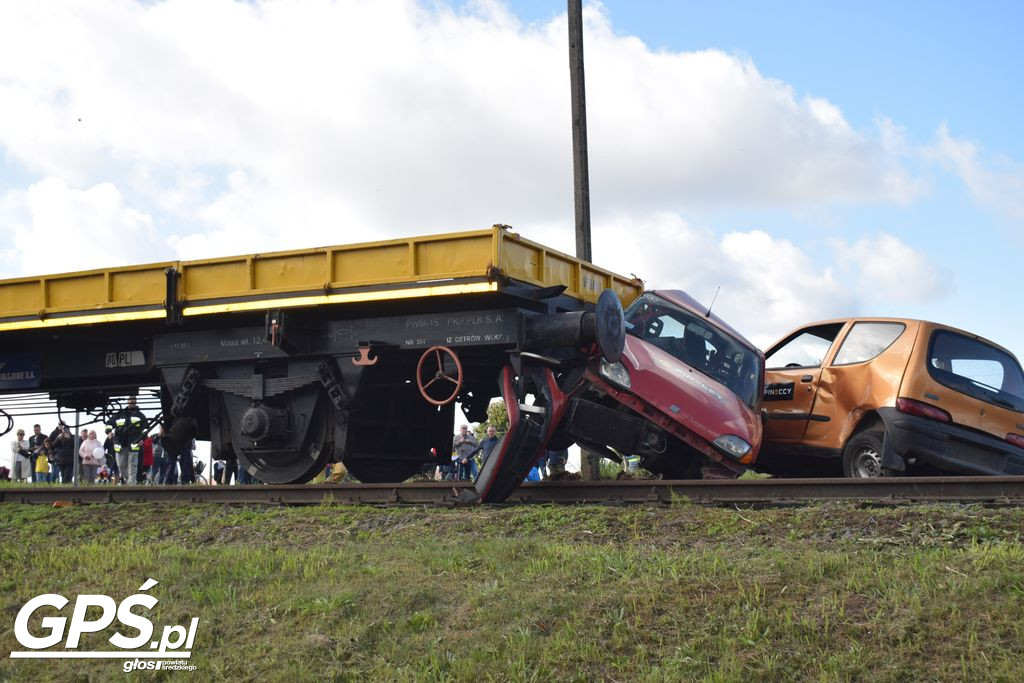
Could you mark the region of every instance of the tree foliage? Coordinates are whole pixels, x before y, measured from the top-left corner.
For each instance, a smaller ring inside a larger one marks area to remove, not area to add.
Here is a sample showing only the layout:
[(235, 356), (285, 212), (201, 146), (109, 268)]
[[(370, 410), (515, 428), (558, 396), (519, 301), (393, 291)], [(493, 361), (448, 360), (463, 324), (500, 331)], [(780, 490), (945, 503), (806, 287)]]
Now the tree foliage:
[(478, 440), (486, 437), (486, 428), (490, 425), (494, 426), (499, 436), (504, 435), (507, 431), (509, 427), (507, 410), (503, 399), (498, 399), (489, 404), (487, 411), (487, 421), (476, 425), (474, 429), (474, 433)]

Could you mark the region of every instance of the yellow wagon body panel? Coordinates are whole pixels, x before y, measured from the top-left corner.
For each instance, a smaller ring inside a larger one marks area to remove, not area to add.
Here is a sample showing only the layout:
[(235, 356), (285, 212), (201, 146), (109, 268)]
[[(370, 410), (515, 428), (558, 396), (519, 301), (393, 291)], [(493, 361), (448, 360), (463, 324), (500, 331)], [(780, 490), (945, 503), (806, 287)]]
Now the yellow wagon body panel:
[(184, 316), (239, 311), (497, 291), (506, 279), (543, 287), (565, 284), (567, 296), (594, 303), (602, 290), (611, 287), (626, 306), (642, 292), (643, 282), (624, 277), (525, 239), (497, 225), (491, 229), (358, 244), (189, 261), (176, 261), (0, 281), (0, 331), (165, 317), (166, 269), (174, 267), (180, 275), (176, 293)]
[(45, 318), (55, 314), (163, 304), (165, 296), (165, 268), (178, 265), (176, 261), (161, 263), (4, 280), (0, 280), (0, 320), (27, 315)]

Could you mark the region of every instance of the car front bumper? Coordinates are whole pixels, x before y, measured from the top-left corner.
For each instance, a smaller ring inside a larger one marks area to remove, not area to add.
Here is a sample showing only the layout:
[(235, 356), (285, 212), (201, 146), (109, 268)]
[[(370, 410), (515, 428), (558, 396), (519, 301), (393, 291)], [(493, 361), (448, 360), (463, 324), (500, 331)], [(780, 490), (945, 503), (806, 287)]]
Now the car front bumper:
[[(751, 451), (738, 460), (732, 459), (676, 417), (671, 417), (632, 391), (616, 386), (589, 368), (584, 375), (584, 380), (599, 393), (610, 397), (633, 412), (631, 417), (624, 414), (613, 416), (611, 411), (600, 407), (595, 411), (588, 410), (584, 414), (606, 421), (601, 431), (623, 431), (622, 435), (608, 444), (614, 447), (624, 447), (626, 453), (636, 453), (635, 446), (617, 442), (624, 438), (637, 445), (642, 442), (647, 433), (646, 423), (652, 424), (703, 454), (712, 462), (720, 465), (736, 475), (741, 475), (756, 458), (760, 444), (752, 444)], [(566, 429), (574, 429), (572, 419)], [(589, 423), (594, 427), (594, 419)]]

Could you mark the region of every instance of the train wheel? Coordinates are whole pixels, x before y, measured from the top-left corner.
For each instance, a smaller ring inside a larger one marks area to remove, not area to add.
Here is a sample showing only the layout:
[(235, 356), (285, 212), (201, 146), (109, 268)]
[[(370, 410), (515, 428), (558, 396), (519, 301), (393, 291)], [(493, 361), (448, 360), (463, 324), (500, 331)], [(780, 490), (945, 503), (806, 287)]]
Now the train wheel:
[(244, 444), (235, 444), (234, 448), (240, 468), (244, 467), (248, 473), (260, 481), (269, 484), (281, 484), (304, 483), (309, 481), (323, 470), (334, 449), (328, 438), (332, 431), (330, 423), (330, 411), (319, 405), (313, 412), (310, 424), (301, 446), (293, 450), (278, 450), (266, 448), (254, 449)]
[(261, 451), (257, 454), (242, 452), (238, 454), (238, 467), (244, 467), (250, 475), (261, 482), (269, 484), (294, 484), (307, 482), (323, 471), (328, 460), (329, 450), (313, 448), (300, 455), (287, 452)]
[(362, 483), (397, 483), (402, 482), (419, 472), (424, 463), (420, 461), (367, 457), (354, 457), (345, 459), (344, 463), (352, 475)]

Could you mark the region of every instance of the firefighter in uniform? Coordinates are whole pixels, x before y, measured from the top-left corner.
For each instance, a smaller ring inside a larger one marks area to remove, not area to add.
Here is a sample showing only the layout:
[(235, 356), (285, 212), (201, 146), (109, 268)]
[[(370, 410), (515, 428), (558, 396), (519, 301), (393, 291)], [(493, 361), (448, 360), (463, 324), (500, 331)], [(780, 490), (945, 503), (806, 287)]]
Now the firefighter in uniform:
[(145, 416), (137, 406), (135, 397), (129, 397), (127, 405), (115, 414), (109, 423), (114, 429), (113, 436), (115, 455), (118, 469), (121, 474), (122, 482), (131, 485), (137, 484), (137, 475), (141, 446), (147, 430), (148, 422)]

